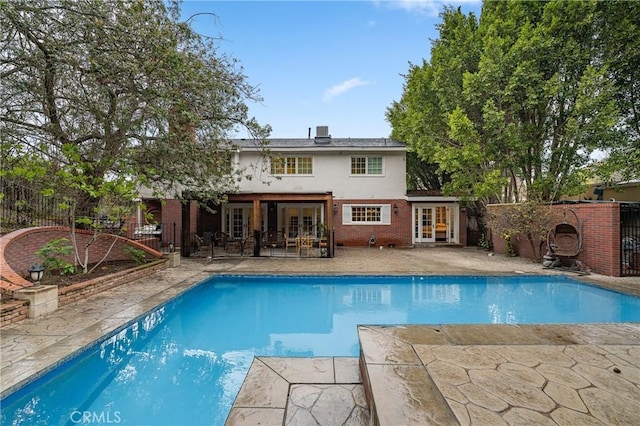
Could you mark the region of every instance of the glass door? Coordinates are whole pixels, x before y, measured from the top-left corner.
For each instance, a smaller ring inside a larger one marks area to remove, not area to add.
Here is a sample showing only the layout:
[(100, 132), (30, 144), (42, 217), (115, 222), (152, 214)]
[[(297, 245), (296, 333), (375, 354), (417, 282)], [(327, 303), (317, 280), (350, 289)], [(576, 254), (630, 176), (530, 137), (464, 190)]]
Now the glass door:
[(414, 205), (413, 210), (413, 243), (426, 243), (443, 242), (454, 243), (458, 241), (458, 233), (457, 229), (459, 221), (459, 210), (457, 205), (435, 204), (430, 205), (425, 204), (421, 205)]
[(435, 242), (434, 207), (416, 207), (414, 210), (414, 243), (420, 243)]
[(235, 207), (229, 208), (229, 221), (228, 234), (233, 239), (246, 239), (248, 230), (251, 226), (252, 214), (253, 208)]
[[(229, 234), (230, 238), (238, 240), (244, 240), (253, 234), (253, 206), (230, 205), (226, 208), (225, 225), (225, 231)], [(265, 204), (261, 210), (261, 214), (262, 230), (265, 230), (266, 206)]]
[(310, 236), (317, 237), (320, 229), (319, 225), (322, 223), (322, 206), (314, 204), (306, 204), (304, 205), (281, 205), (279, 219), (283, 232), (287, 234), (288, 238), (294, 238), (300, 236)]

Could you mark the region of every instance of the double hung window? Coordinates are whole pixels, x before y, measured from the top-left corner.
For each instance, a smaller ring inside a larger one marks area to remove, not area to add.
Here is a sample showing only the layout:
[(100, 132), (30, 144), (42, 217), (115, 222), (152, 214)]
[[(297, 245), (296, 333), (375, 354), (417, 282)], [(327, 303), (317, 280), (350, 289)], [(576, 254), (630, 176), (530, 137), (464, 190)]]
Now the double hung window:
[(272, 175), (309, 175), (313, 174), (313, 161), (312, 157), (270, 157), (270, 170)]
[(351, 157), (351, 175), (383, 175), (383, 158), (380, 156), (363, 156), (361, 157)]

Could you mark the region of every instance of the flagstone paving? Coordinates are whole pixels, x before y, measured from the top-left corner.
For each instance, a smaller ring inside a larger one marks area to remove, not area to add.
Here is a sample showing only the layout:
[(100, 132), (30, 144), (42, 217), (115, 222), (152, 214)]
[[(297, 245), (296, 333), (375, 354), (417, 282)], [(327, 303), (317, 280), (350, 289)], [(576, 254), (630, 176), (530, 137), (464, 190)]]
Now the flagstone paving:
[[(284, 425), (443, 425), (640, 425), (640, 323), (571, 326), (491, 325), (473, 326), (445, 325), (358, 326), (361, 358), (278, 358), (256, 357), (241, 388), (227, 421), (227, 426), (265, 424)], [(605, 336), (606, 344), (584, 344), (595, 336)], [(563, 341), (572, 344), (556, 344), (547, 337), (551, 334)], [(502, 333), (511, 336), (513, 344), (503, 344)], [(477, 345), (479, 331), (484, 342)]]

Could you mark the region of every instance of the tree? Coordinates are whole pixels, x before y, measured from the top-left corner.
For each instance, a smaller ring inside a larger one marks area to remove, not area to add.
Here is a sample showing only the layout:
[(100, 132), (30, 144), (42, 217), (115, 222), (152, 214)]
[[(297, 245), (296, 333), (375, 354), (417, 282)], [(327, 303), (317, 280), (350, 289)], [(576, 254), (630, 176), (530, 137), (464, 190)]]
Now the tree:
[(35, 156), (42, 159), (41, 183), (61, 194), (76, 199), (80, 210), (93, 213), (106, 195), (130, 201), (142, 185), (163, 193), (178, 196), (184, 191), (213, 200), (236, 187), (238, 179), (228, 166), (229, 134), (240, 126), (260, 140), (268, 135), (269, 127), (262, 127), (247, 115), (246, 101), (260, 100), (255, 89), (246, 82), (242, 70), (234, 59), (217, 53), (211, 40), (206, 40), (180, 20), (177, 2), (167, 6), (160, 0), (126, 2), (23, 0), (0, 3), (1, 48), (0, 75), (2, 79), (0, 127), (3, 163), (12, 167), (5, 170), (7, 176), (25, 176), (26, 163)]
[(430, 62), (425, 61), (422, 67), (410, 67), (401, 101), (392, 105), (387, 116), (397, 137), (405, 139), (418, 155), (432, 159), (451, 176), (451, 183), (445, 186), (445, 191), (465, 194), (482, 202), (516, 202), (524, 200), (550, 202), (577, 191), (583, 184), (594, 152), (618, 146), (621, 133), (616, 129), (620, 116), (608, 62), (599, 43), (601, 17), (596, 1), (550, 1), (546, 2), (486, 1), (483, 5), (479, 26), (472, 13), (466, 17), (458, 10), (444, 9), (439, 39), (433, 43)]
[(426, 190), (441, 191), (443, 185), (450, 181), (449, 175), (439, 170), (438, 164), (428, 162), (423, 160), (413, 151), (409, 151), (406, 156), (407, 172), (407, 189), (412, 190)]
[(613, 81), (616, 102), (620, 112), (620, 121), (617, 127), (620, 133), (618, 143), (606, 150), (607, 158), (599, 164), (598, 173), (603, 180), (610, 183), (617, 180), (625, 180), (640, 179), (640, 37), (640, 2), (598, 2), (596, 7), (600, 21), (599, 27), (603, 29), (598, 37), (602, 44), (602, 60), (607, 62), (608, 77)]
[(560, 214), (549, 205), (529, 201), (521, 203), (497, 206), (495, 211), (489, 214), (487, 220), (489, 225), (493, 232), (499, 235), (505, 242), (505, 251), (508, 256), (517, 255), (514, 244), (514, 240), (524, 237), (528, 243), (535, 260), (541, 260), (542, 256), (542, 244), (546, 242), (549, 229), (560, 220)]
[[(249, 85), (235, 59), (217, 53), (213, 42), (200, 36), (186, 23), (180, 22), (178, 3), (166, 4), (160, 0), (107, 2), (98, 0), (17, 0), (0, 2), (0, 76), (2, 80), (0, 95), (0, 128), (3, 169), (2, 178), (6, 181), (29, 181), (41, 190), (75, 201), (70, 216), (108, 214), (130, 204), (143, 185), (167, 197), (186, 194), (204, 201), (217, 201), (226, 193), (236, 190), (240, 172), (230, 167), (231, 149), (229, 134), (240, 127), (245, 128), (260, 144), (270, 131), (248, 116), (246, 102), (260, 100), (255, 88)], [(87, 272), (88, 244), (83, 256), (75, 246), (76, 260)], [(79, 223), (98, 231), (100, 227), (92, 219), (82, 219)]]
[(452, 182), (453, 174), (462, 169), (468, 177), (482, 172), (484, 159), (458, 157), (457, 170), (452, 163), (445, 167), (441, 157), (445, 152), (447, 146), (462, 147), (461, 142), (450, 137), (449, 132), (449, 115), (457, 106), (463, 91), (463, 77), (466, 72), (476, 71), (479, 57), (479, 45), (477, 39), (477, 21), (474, 15), (465, 16), (460, 10), (447, 7), (442, 14), (442, 22), (439, 26), (440, 38), (434, 41), (431, 51), (431, 63), (425, 60), (420, 66), (409, 63), (409, 71), (406, 76), (401, 100), (395, 102), (387, 109), (386, 116), (392, 127), (392, 138), (406, 142), (410, 151), (421, 161), (413, 166), (423, 167), (422, 173), (415, 171), (411, 174), (415, 176), (426, 175), (433, 189), (442, 189), (446, 191), (467, 194), (466, 188)]

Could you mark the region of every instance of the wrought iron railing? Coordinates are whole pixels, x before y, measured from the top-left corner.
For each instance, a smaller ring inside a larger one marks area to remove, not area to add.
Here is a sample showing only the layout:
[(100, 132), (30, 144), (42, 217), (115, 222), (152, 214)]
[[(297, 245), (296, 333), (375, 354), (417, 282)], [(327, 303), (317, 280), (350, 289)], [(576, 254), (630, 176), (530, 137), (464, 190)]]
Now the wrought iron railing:
[(640, 276), (640, 203), (622, 203), (620, 207), (621, 209), (621, 264), (621, 276)]

